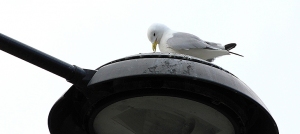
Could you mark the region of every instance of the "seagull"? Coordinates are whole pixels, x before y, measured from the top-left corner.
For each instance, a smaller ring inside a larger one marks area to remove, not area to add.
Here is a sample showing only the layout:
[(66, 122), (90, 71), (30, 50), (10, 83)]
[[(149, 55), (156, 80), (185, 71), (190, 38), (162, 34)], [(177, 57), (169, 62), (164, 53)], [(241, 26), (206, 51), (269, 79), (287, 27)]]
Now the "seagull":
[(236, 43), (231, 43), (224, 45), (224, 46), (219, 43), (217, 43), (205, 41), (194, 35), (189, 33), (175, 31), (162, 24), (157, 23), (153, 23), (149, 28), (147, 34), (149, 40), (152, 44), (152, 48), (155, 53), (157, 44), (159, 44), (159, 50), (164, 53), (177, 53), (196, 57), (210, 62), (214, 61), (215, 58), (220, 56), (233, 54), (236, 55), (243, 57), (242, 55), (228, 51), (232, 49), (236, 46)]

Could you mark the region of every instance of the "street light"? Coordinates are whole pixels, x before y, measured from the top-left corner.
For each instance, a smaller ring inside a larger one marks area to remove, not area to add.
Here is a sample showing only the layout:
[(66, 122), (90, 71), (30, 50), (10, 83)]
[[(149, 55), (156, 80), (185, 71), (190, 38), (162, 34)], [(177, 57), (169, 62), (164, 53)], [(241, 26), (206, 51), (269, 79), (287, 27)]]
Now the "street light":
[[(74, 84), (55, 104), (49, 113), (48, 124), (51, 134), (64, 134), (68, 133), (81, 134), (112, 134), (116, 133), (129, 134), (174, 134), (258, 134), (262, 133), (275, 134), (279, 133), (275, 122), (264, 104), (253, 91), (234, 75), (218, 66), (197, 58), (183, 55), (173, 54), (153, 53), (139, 54), (119, 59), (103, 65), (95, 70), (82, 69), (76, 66), (70, 65), (66, 63), (48, 55), (41, 61), (50, 60), (45, 64), (40, 65), (40, 61), (31, 61), (27, 59), (31, 54), (36, 57), (45, 57), (45, 54), (35, 49), (25, 49), (25, 58), (20, 54), (21, 48), (25, 48), (30, 47), (1, 34), (0, 37), (0, 49), (32, 63), (65, 78), (70, 82)], [(15, 50), (20, 53), (14, 54)], [(49, 66), (56, 69), (47, 68)], [(65, 71), (60, 71), (62, 67)], [(52, 65), (54, 63), (59, 65)]]

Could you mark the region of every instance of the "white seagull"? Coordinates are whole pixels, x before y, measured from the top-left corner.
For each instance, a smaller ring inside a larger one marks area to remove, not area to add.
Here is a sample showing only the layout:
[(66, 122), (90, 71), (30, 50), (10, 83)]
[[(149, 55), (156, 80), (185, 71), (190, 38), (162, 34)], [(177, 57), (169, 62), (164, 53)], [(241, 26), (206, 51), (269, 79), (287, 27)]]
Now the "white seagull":
[(198, 37), (192, 34), (181, 32), (179, 32), (172, 30), (166, 26), (162, 24), (155, 23), (150, 26), (147, 33), (149, 41), (152, 43), (152, 48), (155, 53), (157, 44), (159, 44), (159, 50), (164, 53), (176, 53), (188, 55), (200, 58), (211, 62), (217, 57), (225, 55), (234, 54), (243, 57), (242, 55), (228, 51), (230, 50), (236, 46), (236, 43), (231, 43), (224, 46), (223, 46), (219, 43), (210, 42), (202, 40)]

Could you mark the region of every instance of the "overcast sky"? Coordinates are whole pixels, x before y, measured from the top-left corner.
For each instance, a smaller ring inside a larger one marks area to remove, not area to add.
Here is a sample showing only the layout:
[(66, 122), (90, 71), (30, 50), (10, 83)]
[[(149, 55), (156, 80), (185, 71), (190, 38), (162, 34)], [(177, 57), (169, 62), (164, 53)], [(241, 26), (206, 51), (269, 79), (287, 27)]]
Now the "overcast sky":
[[(281, 134), (294, 134), (299, 132), (300, 108), (300, 73), (299, 69), (300, 47), (299, 37), (300, 33), (300, 2), (291, 0), (279, 1), (272, 0), (244, 2), (237, 0), (216, 1), (208, 0), (187, 0), (173, 1), (154, 0), (143, 2), (139, 0), (128, 0), (124, 1), (106, 0), (89, 2), (85, 1), (58, 1), (46, 2), (27, 0), (25, 1), (13, 1), (7, 2), (1, 1), (0, 8), (0, 33), (4, 34), (71, 64), (90, 69), (94, 69), (106, 63), (116, 59), (140, 53), (147, 53), (152, 51), (152, 47), (147, 37), (147, 29), (153, 23), (157, 22), (162, 23), (175, 30), (194, 34), (205, 40), (224, 44), (234, 42), (239, 45), (231, 51), (244, 55), (245, 57), (231, 55), (218, 58), (214, 63), (234, 74), (245, 83), (259, 96), (269, 109), (279, 128)], [(44, 134), (49, 133), (47, 121), (49, 112), (53, 105), (68, 89), (71, 85), (62, 78), (37, 67), (4, 52), (0, 52), (0, 134)]]

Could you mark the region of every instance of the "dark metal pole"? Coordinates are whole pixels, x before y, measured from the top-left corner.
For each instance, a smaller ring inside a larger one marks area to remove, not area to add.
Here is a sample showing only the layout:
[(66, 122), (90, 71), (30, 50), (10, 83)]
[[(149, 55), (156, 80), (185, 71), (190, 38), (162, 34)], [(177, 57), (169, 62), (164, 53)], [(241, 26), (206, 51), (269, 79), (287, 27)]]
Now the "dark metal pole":
[(37, 66), (53, 73), (64, 78), (68, 81), (74, 84), (75, 84), (79, 82), (85, 77), (86, 73), (83, 69), (74, 65), (69, 64), (52, 56), (38, 50), (18, 41), (11, 38), (0, 33), (0, 49), (6, 52), (24, 60)]

